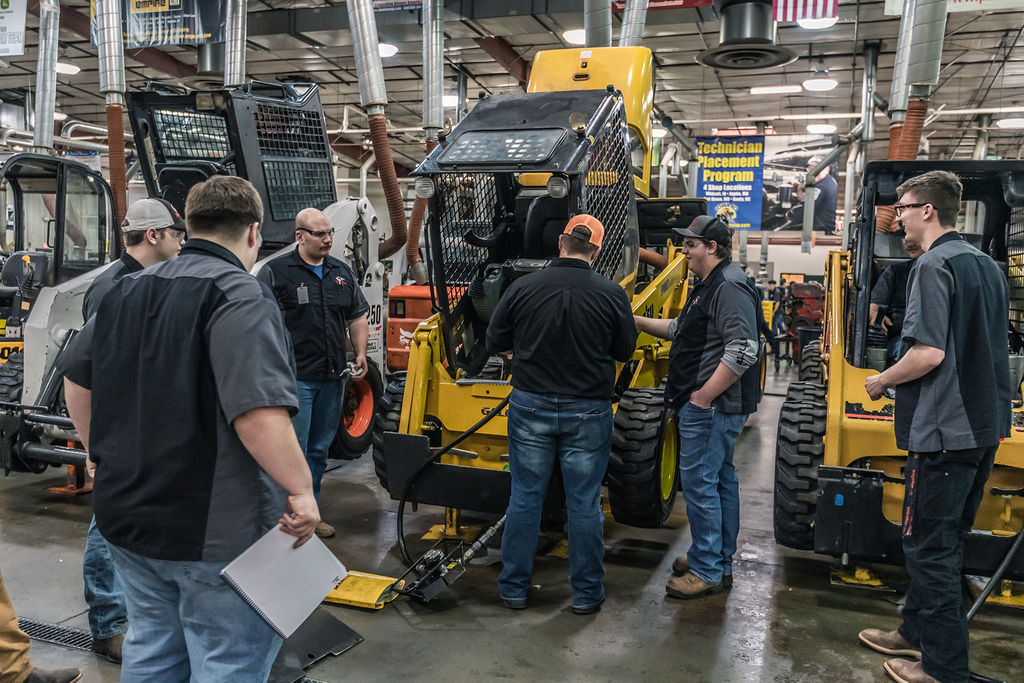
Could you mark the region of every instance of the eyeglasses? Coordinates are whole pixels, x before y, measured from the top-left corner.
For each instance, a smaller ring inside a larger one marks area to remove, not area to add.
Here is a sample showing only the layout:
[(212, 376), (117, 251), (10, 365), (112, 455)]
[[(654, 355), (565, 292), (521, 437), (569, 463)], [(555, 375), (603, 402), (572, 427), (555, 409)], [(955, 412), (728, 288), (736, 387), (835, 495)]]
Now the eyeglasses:
[(317, 238), (322, 240), (328, 237), (333, 237), (336, 231), (335, 229), (331, 229), (326, 231), (316, 231), (310, 230), (306, 228), (297, 228)]
[(914, 208), (919, 208), (929, 204), (927, 203), (910, 203), (908, 204), (898, 204), (894, 205), (895, 212), (897, 217), (902, 216), (904, 210)]

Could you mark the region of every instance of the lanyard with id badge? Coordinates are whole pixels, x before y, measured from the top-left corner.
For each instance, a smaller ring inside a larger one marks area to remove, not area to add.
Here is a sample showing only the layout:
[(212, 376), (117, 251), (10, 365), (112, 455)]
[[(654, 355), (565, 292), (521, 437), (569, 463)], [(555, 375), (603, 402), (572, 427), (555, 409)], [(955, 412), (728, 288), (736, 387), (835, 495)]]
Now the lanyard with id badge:
[(301, 283), (296, 289), (297, 299), (298, 304), (301, 305), (307, 304), (310, 302), (308, 289), (305, 283)]

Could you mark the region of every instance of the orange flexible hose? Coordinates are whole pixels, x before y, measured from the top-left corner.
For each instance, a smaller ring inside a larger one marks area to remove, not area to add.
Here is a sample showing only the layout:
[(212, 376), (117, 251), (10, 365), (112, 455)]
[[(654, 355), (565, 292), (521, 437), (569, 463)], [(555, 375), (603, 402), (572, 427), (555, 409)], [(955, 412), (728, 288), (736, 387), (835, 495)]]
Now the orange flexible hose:
[(376, 159), (376, 164), (385, 196), (392, 231), (392, 235), (380, 246), (379, 257), (383, 259), (393, 255), (399, 251), (406, 242), (407, 228), (403, 198), (398, 183), (393, 158), (387, 136), (386, 119), (383, 114), (371, 114), (368, 118), (372, 144)]

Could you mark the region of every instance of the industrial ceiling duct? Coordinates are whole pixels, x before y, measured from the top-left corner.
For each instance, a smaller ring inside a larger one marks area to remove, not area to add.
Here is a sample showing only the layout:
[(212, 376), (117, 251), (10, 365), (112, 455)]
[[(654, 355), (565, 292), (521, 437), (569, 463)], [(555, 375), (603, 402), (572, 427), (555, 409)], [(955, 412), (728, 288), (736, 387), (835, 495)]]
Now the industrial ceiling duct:
[(225, 80), (225, 43), (218, 42), (198, 45), (196, 75), (181, 79), (183, 85), (196, 90), (219, 90), (223, 88)]
[(586, 40), (585, 47), (611, 47), (611, 0), (584, 0), (584, 23)]
[(127, 186), (124, 138), (124, 103), (125, 79), (120, 0), (96, 0), (95, 7), (98, 30), (97, 46), (99, 55), (100, 79), (100, 91), (105, 95), (109, 152), (108, 157), (110, 182), (119, 226), (127, 212)]
[(243, 0), (228, 0), (226, 11), (225, 44), (223, 48), (223, 87), (231, 87), (245, 84), (246, 58), (245, 54), (247, 31), (247, 3)]
[(57, 79), (55, 70), (57, 61), (59, 30), (59, 5), (57, 0), (43, 0), (39, 5), (39, 45), (37, 66), (35, 116), (33, 142), (36, 151), (44, 152), (53, 150), (55, 100)]
[(718, 46), (700, 53), (696, 58), (699, 63), (712, 68), (734, 70), (754, 70), (781, 66), (796, 60), (796, 54), (790, 50), (776, 44), (776, 24), (773, 18), (771, 0), (721, 0), (716, 3), (720, 16), (720, 38)]
[(642, 38), (648, 7), (648, 0), (627, 0), (623, 14), (619, 42), (619, 47), (634, 47), (642, 45)]

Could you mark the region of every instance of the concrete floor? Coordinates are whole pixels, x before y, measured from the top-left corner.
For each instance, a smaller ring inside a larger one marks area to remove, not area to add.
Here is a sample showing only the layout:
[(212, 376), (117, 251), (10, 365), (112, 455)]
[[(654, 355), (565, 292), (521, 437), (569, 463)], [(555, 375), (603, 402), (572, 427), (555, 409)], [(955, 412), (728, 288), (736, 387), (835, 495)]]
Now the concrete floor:
[[(733, 591), (693, 601), (667, 600), (663, 591), (673, 558), (686, 550), (689, 538), (681, 497), (666, 529), (643, 530), (607, 523), (607, 601), (599, 615), (584, 617), (571, 614), (566, 561), (553, 557), (537, 558), (530, 609), (516, 613), (502, 607), (495, 592), (496, 565), (475, 566), (444, 595), (427, 606), (401, 598), (377, 612), (333, 606), (327, 608), (366, 639), (339, 658), (329, 656), (306, 672), (319, 681), (472, 680), (646, 681), (651, 680), (733, 681), (884, 681), (883, 657), (858, 644), (856, 633), (866, 626), (893, 628), (899, 623), (895, 594), (829, 586), (830, 559), (776, 547), (772, 533), (772, 491), (776, 422), (782, 399), (769, 394), (744, 431), (735, 451), (742, 489), (741, 531)], [(46, 492), (46, 487), (63, 482), (59, 469), (44, 475), (13, 474), (0, 480), (0, 566), (20, 616), (87, 630), (86, 606), (82, 597), (81, 560), (90, 512), (89, 496), (73, 499)], [(396, 576), (403, 570), (395, 544), (395, 503), (379, 488), (368, 456), (327, 473), (322, 516), (339, 530), (327, 543), (350, 568)], [(1024, 623), (1019, 612), (987, 606), (972, 623), (972, 669), (1008, 680), (1024, 680)], [(90, 654), (34, 642), (31, 656), (39, 667), (79, 666), (86, 682), (117, 681), (119, 668)], [(440, 509), (424, 507), (406, 517), (412, 553), (424, 547), (416, 536), (441, 518)], [(785, 367), (779, 376), (769, 371), (769, 392), (781, 394), (792, 377)]]

